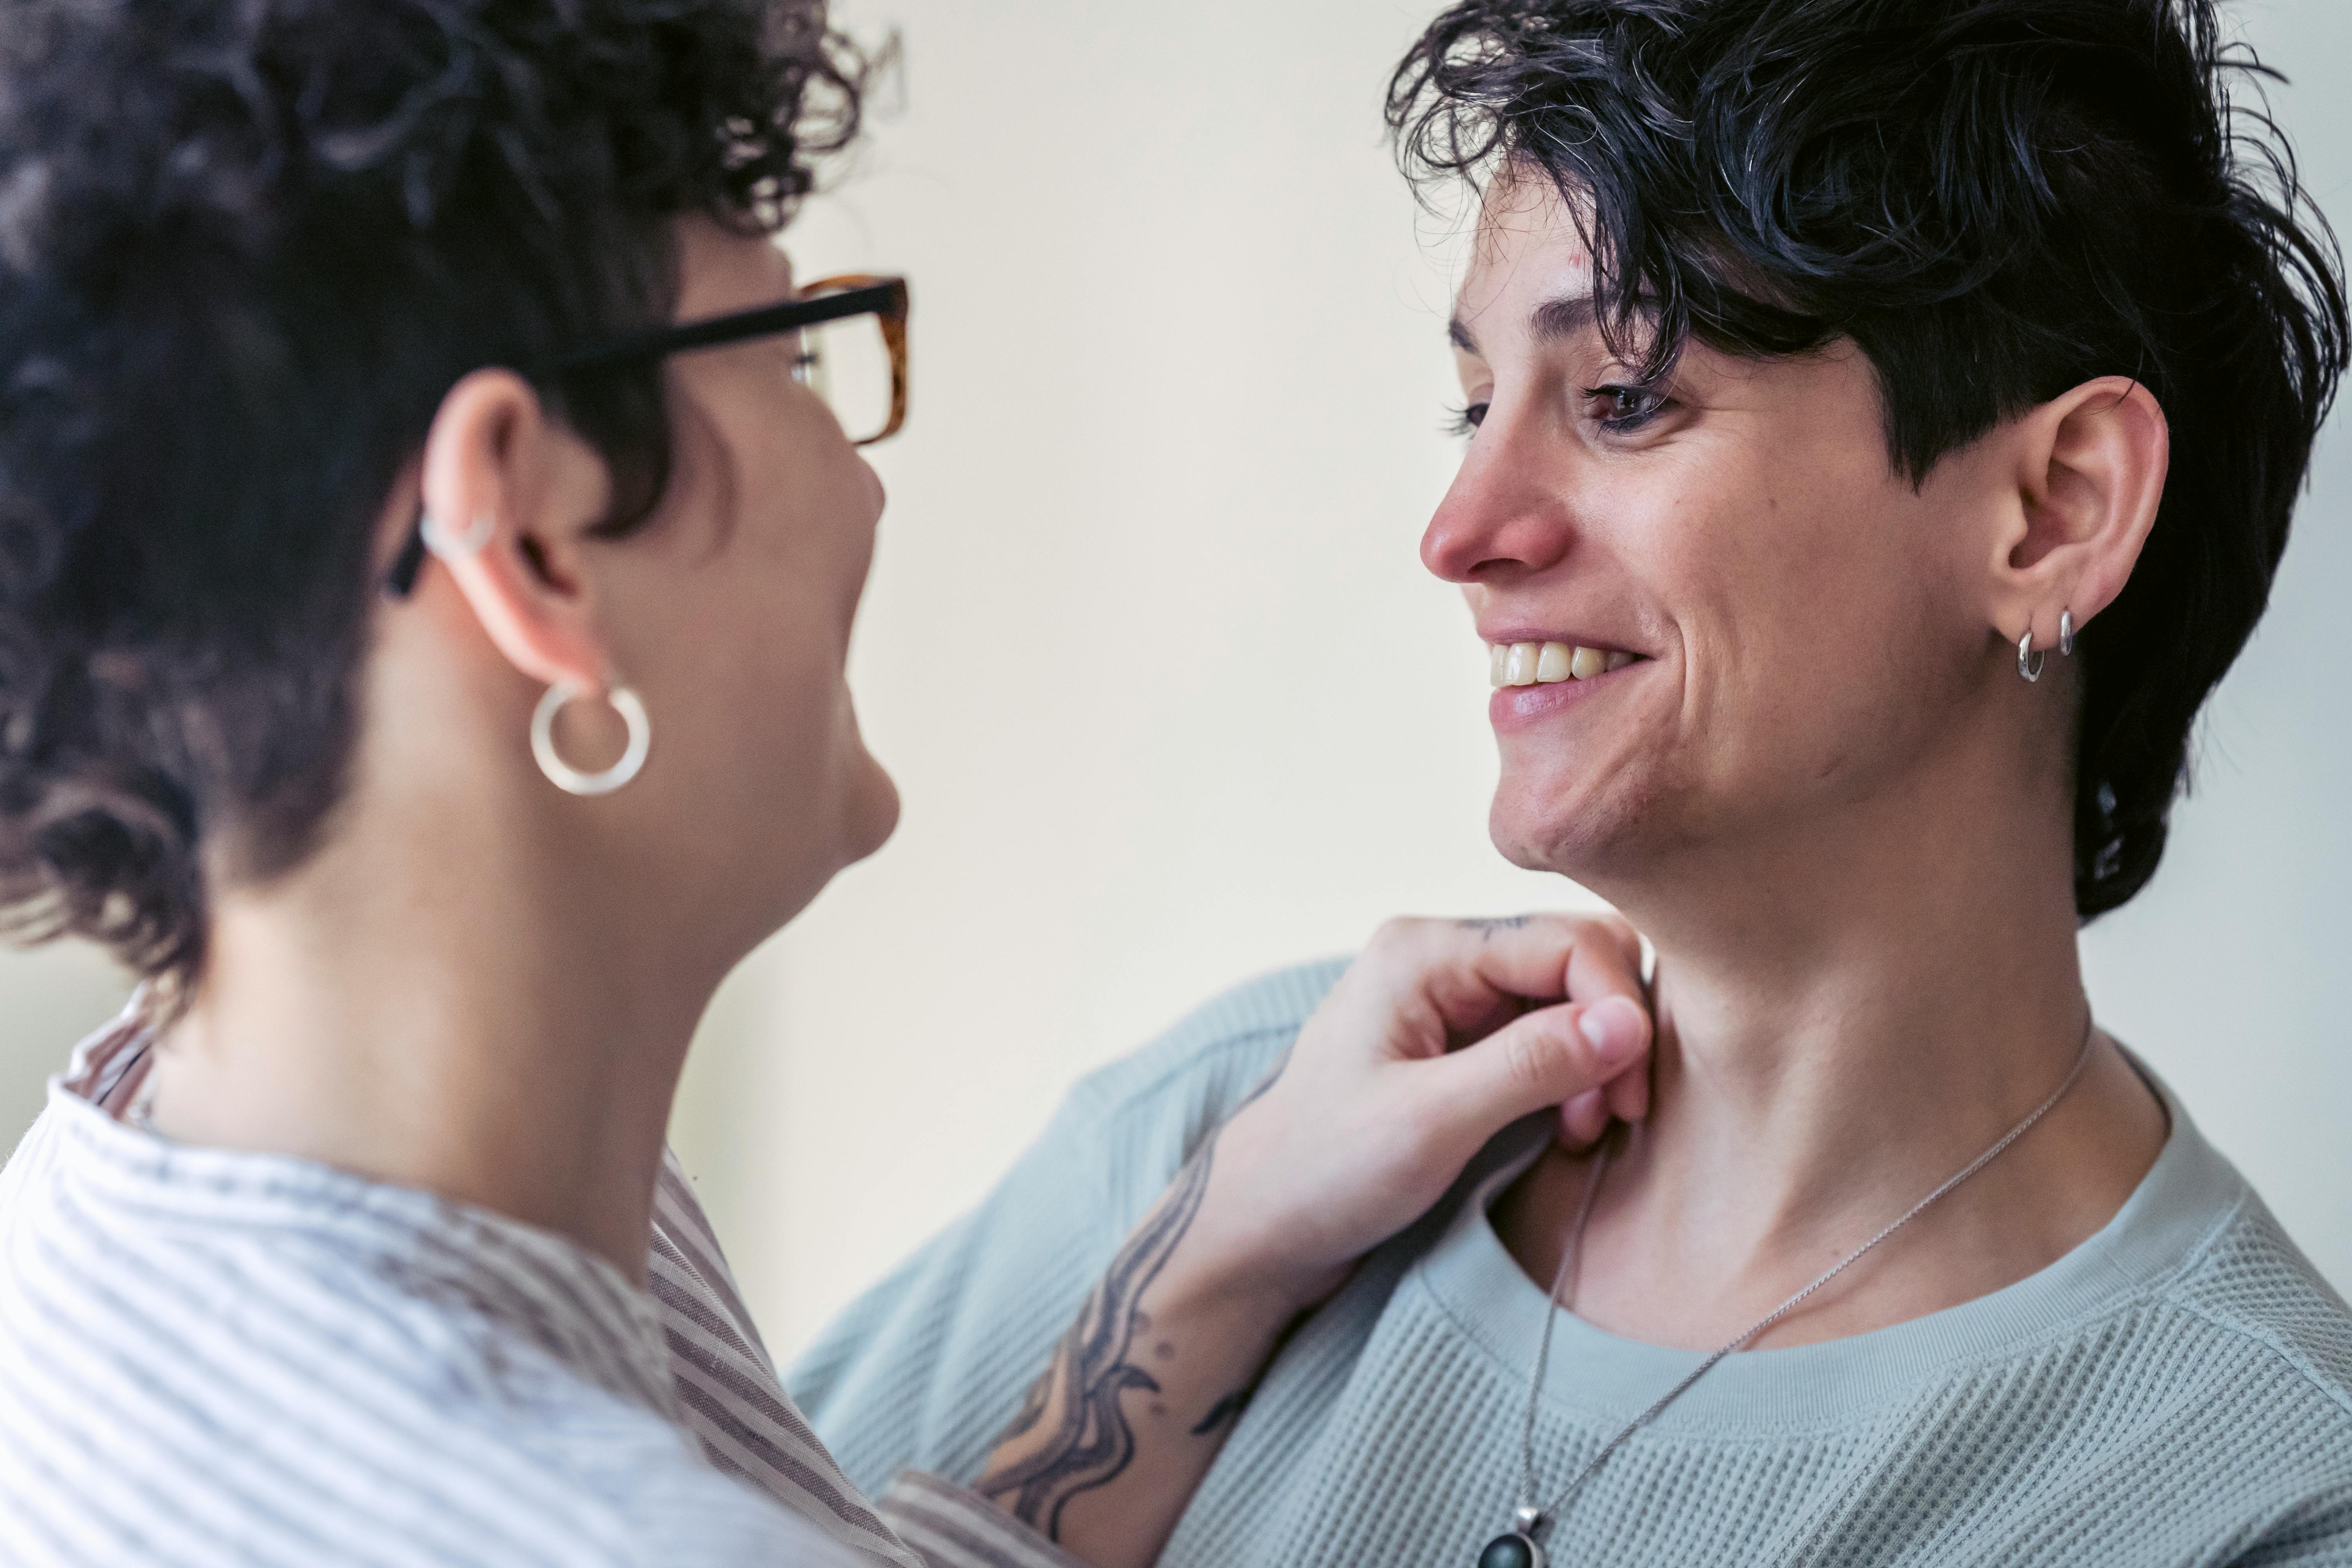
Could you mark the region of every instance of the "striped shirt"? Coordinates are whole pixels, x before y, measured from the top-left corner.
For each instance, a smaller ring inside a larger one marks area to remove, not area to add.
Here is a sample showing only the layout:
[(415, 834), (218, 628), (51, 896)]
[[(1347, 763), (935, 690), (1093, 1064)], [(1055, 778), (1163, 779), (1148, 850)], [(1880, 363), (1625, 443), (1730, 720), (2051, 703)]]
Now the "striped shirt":
[[(646, 1289), (576, 1243), (496, 1214), (286, 1156), (175, 1145), (116, 1120), (146, 1070), (150, 1037), (130, 1014), (80, 1047), (0, 1178), (0, 1564), (534, 1564), (924, 1568), (918, 1555), (846, 1479), (782, 1389), (705, 1215), (674, 1157), (661, 1170)], [(970, 1493), (908, 1477), (904, 1505), (943, 1548), (937, 1568), (1045, 1568), (1068, 1560)]]

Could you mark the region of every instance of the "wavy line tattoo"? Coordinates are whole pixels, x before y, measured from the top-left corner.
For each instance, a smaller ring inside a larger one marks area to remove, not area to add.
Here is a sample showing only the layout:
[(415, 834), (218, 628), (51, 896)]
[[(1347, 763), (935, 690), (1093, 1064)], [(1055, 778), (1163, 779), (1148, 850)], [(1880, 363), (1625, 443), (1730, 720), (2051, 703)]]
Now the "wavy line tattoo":
[(1207, 1187), (1214, 1141), (1213, 1137), (1184, 1167), (1161, 1202), (1118, 1255), (1055, 1352), (1045, 1376), (1030, 1390), (1017, 1420), (1003, 1439), (1007, 1442), (1035, 1431), (1058, 1404), (1058, 1422), (1052, 1436), (1036, 1453), (980, 1479), (975, 1489), (1051, 1539), (1059, 1541), (1061, 1512), (1072, 1498), (1112, 1481), (1129, 1467), (1136, 1451), (1136, 1437), (1119, 1402), (1129, 1389), (1160, 1394), (1160, 1382), (1129, 1357), (1138, 1337), (1150, 1327), (1138, 1305), (1192, 1223)]

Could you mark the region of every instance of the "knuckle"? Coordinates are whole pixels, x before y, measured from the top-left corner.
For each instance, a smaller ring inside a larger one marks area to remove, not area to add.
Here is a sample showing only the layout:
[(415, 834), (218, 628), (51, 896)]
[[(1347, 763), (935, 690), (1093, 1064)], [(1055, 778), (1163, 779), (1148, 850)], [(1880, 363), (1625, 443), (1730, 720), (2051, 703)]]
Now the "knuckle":
[(1429, 947), (1433, 922), (1426, 918), (1412, 916), (1393, 916), (1382, 921), (1375, 931), (1367, 950), (1392, 962), (1409, 961)]

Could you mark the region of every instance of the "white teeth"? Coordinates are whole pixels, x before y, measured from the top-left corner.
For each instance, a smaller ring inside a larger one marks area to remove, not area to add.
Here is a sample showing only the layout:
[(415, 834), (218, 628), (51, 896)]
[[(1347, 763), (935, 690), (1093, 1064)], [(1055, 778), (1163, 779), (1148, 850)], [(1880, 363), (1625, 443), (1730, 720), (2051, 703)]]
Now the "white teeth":
[(1549, 641), (1490, 645), (1490, 684), (1496, 688), (1588, 679), (1603, 673), (1622, 669), (1635, 662), (1637, 656), (1623, 650), (1611, 650)]

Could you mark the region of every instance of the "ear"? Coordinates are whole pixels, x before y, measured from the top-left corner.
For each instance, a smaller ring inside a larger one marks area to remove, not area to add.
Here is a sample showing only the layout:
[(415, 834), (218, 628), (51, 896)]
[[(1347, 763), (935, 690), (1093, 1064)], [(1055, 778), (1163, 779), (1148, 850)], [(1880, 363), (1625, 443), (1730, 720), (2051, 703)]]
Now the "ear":
[(427, 533), (436, 563), (446, 569), (495, 647), (522, 674), (541, 684), (567, 683), (593, 691), (609, 685), (612, 668), (593, 618), (581, 559), (583, 543), (609, 504), (609, 479), (594, 449), (549, 416), (531, 385), (509, 370), (487, 368), (467, 374), (445, 395), (426, 437), (420, 478), (424, 508), (436, 525)]
[(2130, 575), (2156, 517), (2168, 466), (2168, 424), (2155, 396), (2136, 379), (2106, 377), (2084, 384), (2027, 414), (2018, 424), (2017, 510), (1996, 537), (1989, 619), (2003, 640), (2012, 645), (2030, 629), (2037, 648), (2057, 643), (2062, 612), (2069, 612), (2077, 633), (2115, 599)]

